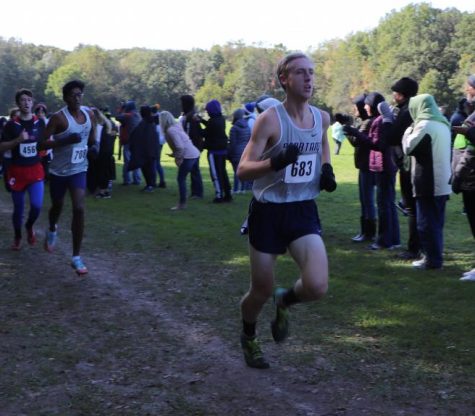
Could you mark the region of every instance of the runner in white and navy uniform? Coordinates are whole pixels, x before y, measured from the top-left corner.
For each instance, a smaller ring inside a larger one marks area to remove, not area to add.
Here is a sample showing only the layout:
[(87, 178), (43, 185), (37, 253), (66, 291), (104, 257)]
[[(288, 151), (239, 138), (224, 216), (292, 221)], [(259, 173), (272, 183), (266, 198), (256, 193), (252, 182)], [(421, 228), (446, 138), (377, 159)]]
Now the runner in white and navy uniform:
[(264, 357), (256, 337), (256, 323), (262, 308), (273, 292), (274, 280), (274, 266), (278, 255), (283, 254), (288, 250), (300, 269), (300, 277), (290, 289), (277, 288), (274, 292), (276, 316), (271, 325), (273, 338), (277, 343), (282, 341), (288, 336), (288, 307), (296, 303), (320, 299), (326, 293), (328, 285), (328, 263), (325, 247), (320, 235), (321, 229), (315, 199), (321, 190), (333, 191), (337, 187), (330, 162), (330, 153), (326, 131), (330, 122), (329, 114), (309, 105), (314, 85), (314, 65), (307, 56), (301, 53), (287, 55), (280, 63), (277, 72), (278, 79), (286, 93), (286, 99), (280, 104), (267, 110), (259, 116), (254, 126), (251, 138), (242, 156), (238, 169), (240, 180), (253, 180), (253, 199), (250, 205), (248, 220), (251, 270), (251, 286), (241, 302), (242, 325), (241, 344), (247, 365), (257, 368), (268, 368), (269, 364)]
[(6, 173), (8, 188), (11, 192), (14, 209), (12, 217), (14, 232), (14, 241), (11, 247), (14, 250), (20, 250), (21, 246), (23, 218), (26, 192), (29, 194), (30, 208), (25, 226), (27, 233), (27, 240), (30, 245), (36, 244), (36, 238), (33, 226), (40, 214), (43, 202), (44, 188), (44, 172), (40, 154), (37, 150), (37, 143), (45, 127), (45, 123), (32, 114), (33, 102), (33, 93), (27, 89), (19, 89), (14, 97), (20, 112), (19, 116), (10, 119), (6, 124), (0, 144), (0, 151), (4, 151), (4, 158), (8, 160)]
[[(62, 209), (65, 195), (67, 190), (71, 194), (73, 214), (71, 228), (72, 233), (73, 251), (71, 266), (79, 275), (86, 274), (87, 270), (80, 256), (80, 252), (84, 228), (84, 205), (86, 185), (86, 178), (88, 163), (87, 158), (88, 146), (92, 146), (95, 142), (95, 119), (91, 110), (81, 105), (84, 87), (84, 83), (78, 80), (69, 82), (63, 86), (63, 99), (67, 105), (51, 117), (43, 135), (40, 147), (44, 149), (53, 148), (53, 158), (50, 165), (50, 193), (52, 205), (49, 211), (49, 229), (46, 234), (45, 248), (48, 252), (52, 252), (56, 244), (57, 234), (57, 225)], [(46, 140), (52, 136), (54, 140)]]

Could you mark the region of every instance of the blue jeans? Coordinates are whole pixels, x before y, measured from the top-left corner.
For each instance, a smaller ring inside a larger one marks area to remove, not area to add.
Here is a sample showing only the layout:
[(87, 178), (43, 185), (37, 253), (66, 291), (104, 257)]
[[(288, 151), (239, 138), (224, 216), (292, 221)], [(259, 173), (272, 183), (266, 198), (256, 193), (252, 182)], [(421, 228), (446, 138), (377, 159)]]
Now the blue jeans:
[(359, 195), (361, 207), (361, 217), (364, 219), (369, 219), (373, 220), (376, 218), (375, 199), (375, 190), (376, 184), (375, 173), (370, 171), (359, 170), (358, 182), (359, 186)]
[(161, 164), (161, 154), (163, 146), (164, 145), (159, 144), (158, 147), (158, 158), (156, 161), (156, 172), (158, 173), (159, 179), (159, 184), (163, 184), (165, 183), (165, 179), (164, 172), (163, 168)]
[(441, 267), (443, 262), (443, 230), (445, 219), (445, 207), (448, 196), (435, 196), (433, 197), (416, 197), (417, 226), (422, 250), (426, 257), (426, 260), (429, 265), (435, 267)]
[[(130, 173), (128, 170), (128, 166), (131, 158), (131, 154), (130, 149), (128, 144), (124, 144), (123, 147), (122, 151), (124, 164), (123, 165), (123, 183), (128, 184), (131, 182), (130, 177)], [(132, 179), (134, 184), (139, 184), (141, 180), (140, 173), (140, 171), (141, 170), (137, 169), (132, 171)]]
[[(184, 159), (182, 163), (178, 169), (177, 179), (179, 190), (179, 204), (185, 204), (187, 199), (186, 184), (186, 177), (193, 169), (198, 163), (199, 157), (194, 159)], [(195, 176), (195, 180), (197, 179)], [(193, 175), (192, 180), (193, 182)], [(201, 180), (201, 174), (200, 177)], [(202, 182), (201, 185), (202, 188)], [(202, 189), (201, 192), (202, 195)]]
[(395, 189), (396, 177), (396, 173), (378, 172), (376, 173), (377, 193), (378, 216), (379, 226), (377, 243), (385, 247), (388, 247), (400, 244), (400, 233), (397, 209), (395, 203), (396, 194)]
[(199, 163), (200, 158), (197, 158), (197, 162), (193, 166), (190, 173), (191, 175), (191, 195), (197, 197), (202, 198), (204, 193), (201, 173)]

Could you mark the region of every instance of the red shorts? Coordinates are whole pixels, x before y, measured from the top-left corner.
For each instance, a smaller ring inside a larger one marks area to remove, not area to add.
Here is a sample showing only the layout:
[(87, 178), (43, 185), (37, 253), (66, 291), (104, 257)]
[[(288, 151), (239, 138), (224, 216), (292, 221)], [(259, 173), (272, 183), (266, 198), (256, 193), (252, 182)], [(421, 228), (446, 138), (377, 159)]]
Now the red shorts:
[(8, 167), (7, 178), (8, 184), (11, 190), (16, 191), (24, 191), (28, 185), (40, 181), (44, 179), (44, 171), (43, 167), (41, 163), (36, 164), (31, 166), (25, 166), (11, 165)]

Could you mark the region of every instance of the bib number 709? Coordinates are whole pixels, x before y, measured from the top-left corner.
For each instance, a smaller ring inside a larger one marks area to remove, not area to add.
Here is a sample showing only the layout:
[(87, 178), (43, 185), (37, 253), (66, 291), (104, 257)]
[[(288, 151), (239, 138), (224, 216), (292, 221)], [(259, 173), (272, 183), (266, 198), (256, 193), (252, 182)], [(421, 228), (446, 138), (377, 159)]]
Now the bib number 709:
[(77, 146), (73, 147), (72, 152), (71, 163), (75, 164), (83, 162), (86, 158), (88, 149), (87, 146), (83, 147), (84, 146)]

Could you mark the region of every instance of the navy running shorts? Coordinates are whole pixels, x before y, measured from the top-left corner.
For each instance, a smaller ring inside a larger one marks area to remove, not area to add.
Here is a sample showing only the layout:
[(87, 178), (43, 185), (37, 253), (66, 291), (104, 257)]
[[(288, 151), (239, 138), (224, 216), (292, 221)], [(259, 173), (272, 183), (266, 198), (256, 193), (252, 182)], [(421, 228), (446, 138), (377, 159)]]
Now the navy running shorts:
[(50, 196), (53, 201), (63, 199), (67, 190), (80, 189), (86, 190), (86, 184), (87, 172), (81, 172), (76, 174), (68, 176), (59, 176), (51, 174), (49, 178), (50, 190)]
[(291, 242), (303, 236), (311, 234), (321, 235), (321, 226), (317, 206), (314, 200), (301, 201), (285, 203), (261, 203), (253, 199), (250, 204), (248, 221), (249, 229), (249, 243), (258, 251), (271, 254), (284, 254)]

